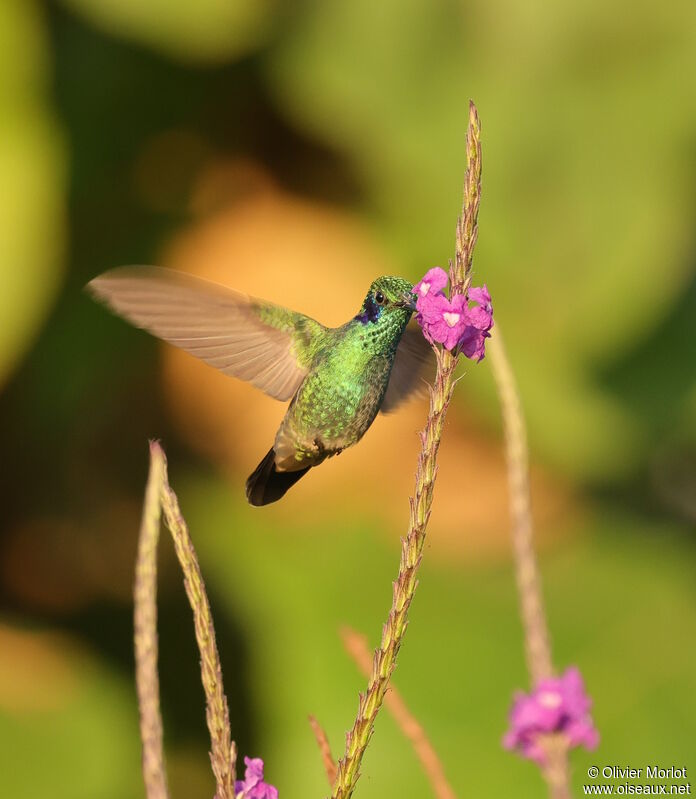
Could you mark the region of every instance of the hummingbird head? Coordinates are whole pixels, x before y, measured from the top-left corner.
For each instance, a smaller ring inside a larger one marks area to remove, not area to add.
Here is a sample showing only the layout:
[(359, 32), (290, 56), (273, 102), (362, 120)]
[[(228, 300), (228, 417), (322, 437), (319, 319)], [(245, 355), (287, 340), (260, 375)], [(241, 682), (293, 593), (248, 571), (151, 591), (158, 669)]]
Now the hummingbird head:
[(405, 327), (415, 309), (415, 297), (412, 284), (408, 281), (399, 277), (383, 276), (374, 281), (371, 285), (359, 313), (355, 318), (363, 324), (374, 323), (381, 321), (402, 322)]

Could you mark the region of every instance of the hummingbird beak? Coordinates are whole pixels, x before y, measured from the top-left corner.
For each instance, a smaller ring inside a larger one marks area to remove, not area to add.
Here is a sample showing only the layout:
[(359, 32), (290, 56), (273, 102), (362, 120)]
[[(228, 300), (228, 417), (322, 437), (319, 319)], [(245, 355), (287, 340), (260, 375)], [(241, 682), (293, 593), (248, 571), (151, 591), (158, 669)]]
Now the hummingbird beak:
[(398, 303), (399, 306), (408, 309), (412, 311), (416, 311), (416, 298), (414, 294), (410, 292), (405, 292), (402, 301)]

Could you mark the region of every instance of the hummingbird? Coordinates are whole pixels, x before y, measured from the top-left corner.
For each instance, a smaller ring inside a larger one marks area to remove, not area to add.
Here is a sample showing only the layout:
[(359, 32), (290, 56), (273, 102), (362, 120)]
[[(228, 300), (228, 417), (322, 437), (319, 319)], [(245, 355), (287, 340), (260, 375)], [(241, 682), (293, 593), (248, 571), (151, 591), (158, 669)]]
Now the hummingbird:
[(432, 362), (432, 350), (415, 323), (409, 324), (416, 305), (411, 282), (399, 277), (383, 276), (373, 281), (357, 314), (340, 327), (330, 328), (303, 314), (178, 271), (157, 267), (119, 267), (94, 278), (87, 286), (92, 295), (129, 322), (182, 349), (228, 375), (245, 380), (281, 402), (291, 400), (270, 449), (246, 481), (246, 498), (252, 506), (263, 506), (279, 500), (307, 471), (359, 442), (380, 411), (389, 412), (424, 386), (424, 372)]

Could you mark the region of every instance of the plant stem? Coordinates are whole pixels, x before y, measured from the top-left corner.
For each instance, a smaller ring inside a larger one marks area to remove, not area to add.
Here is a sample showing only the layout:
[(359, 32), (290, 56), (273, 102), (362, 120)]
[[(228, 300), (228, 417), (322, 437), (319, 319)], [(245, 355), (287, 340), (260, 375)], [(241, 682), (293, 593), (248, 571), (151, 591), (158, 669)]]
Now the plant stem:
[(524, 633), (527, 664), (531, 679), (534, 684), (551, 676), (553, 672), (548, 631), (544, 610), (539, 572), (534, 549), (529, 477), (529, 458), (524, 418), (514, 375), (507, 356), (499, 325), (489, 343), (493, 374), (499, 395), (504, 428), (514, 562)]
[[(421, 433), (421, 450), (418, 458), (415, 491), (410, 500), (410, 521), (406, 538), (402, 540), (400, 564), (397, 580), (393, 584), (393, 601), (382, 633), (381, 644), (375, 652), (366, 693), (360, 695), (358, 713), (352, 728), (348, 733), (344, 755), (339, 762), (336, 780), (333, 787), (332, 799), (347, 799), (353, 794), (359, 774), (360, 765), (373, 731), (406, 629), (408, 612), (417, 586), (417, 573), (420, 565), (431, 508), (437, 469), (437, 455), (443, 430), (445, 417), (455, 385), (454, 372), (459, 357), (437, 347), (437, 371), (434, 386), (430, 388), (430, 408), (425, 428)], [(475, 105), (471, 102), (467, 134), (467, 167), (464, 185), (464, 200), (462, 214), (457, 223), (455, 261), (450, 264), (451, 287), (452, 293), (464, 293), (469, 283), (473, 249), (477, 234), (477, 219), (480, 196), (481, 156), (479, 120)]]
[[(539, 571), (533, 543), (533, 525), (529, 479), (529, 458), (525, 422), (515, 378), (505, 348), (499, 326), (489, 343), (493, 373), (500, 400), (505, 436), (511, 523), (515, 570), (524, 636), (526, 659), (532, 685), (552, 676), (554, 672), (551, 655), (549, 632), (545, 614)], [(543, 773), (552, 799), (568, 799), (571, 795), (567, 744), (560, 736), (550, 736), (544, 744), (548, 758)]]
[(316, 740), (321, 755), (324, 768), (326, 772), (329, 785), (332, 786), (336, 777), (336, 766), (331, 751), (327, 734), (313, 715), (309, 715), (308, 719)]
[(206, 719), (211, 741), (210, 759), (217, 786), (215, 799), (234, 799), (234, 765), (231, 761), (235, 752), (231, 739), (228, 706), (224, 692), (221, 667), (209, 603), (199, 565), (186, 523), (181, 513), (176, 495), (168, 485), (166, 458), (158, 442), (153, 442), (150, 447), (154, 457), (162, 460), (163, 476), (160, 497), (166, 522), (171, 534), (184, 577), (184, 586), (193, 612), (195, 634), (201, 658), (201, 677), (206, 699)]
[[(442, 763), (421, 725), (410, 711), (403, 698), (393, 684), (385, 697), (385, 703), (405, 737), (409, 740), (430, 782), (436, 799), (456, 799), (456, 795), (446, 777)], [(369, 676), (371, 667), (371, 658), (366, 637), (349, 628), (344, 628), (342, 635), (344, 646), (361, 671)]]
[(160, 489), (163, 479), (163, 461), (159, 458), (151, 457), (138, 545), (134, 587), (134, 632), (136, 675), (136, 684), (139, 708), (141, 741), (143, 746), (142, 765), (147, 799), (167, 799), (168, 795), (163, 750), (163, 732), (159, 696), (157, 621), (156, 590), (157, 576), (157, 547), (159, 536), (161, 511), (160, 500)]
[(168, 484), (166, 456), (158, 442), (152, 441), (150, 445), (150, 467), (139, 540), (134, 593), (135, 607), (134, 615), (135, 637), (136, 678), (140, 714), (140, 726), (143, 745), (143, 768), (147, 799), (168, 799), (164, 765), (157, 660), (157, 611), (156, 607), (157, 549), (162, 509), (184, 576), (184, 585), (193, 612), (195, 632), (201, 658), (201, 676), (206, 699), (206, 719), (211, 738), (210, 760), (216, 781), (215, 799), (234, 799), (236, 748), (231, 740), (227, 701), (224, 693), (221, 669), (210, 608), (195, 551), (185, 522), (181, 514), (176, 496)]

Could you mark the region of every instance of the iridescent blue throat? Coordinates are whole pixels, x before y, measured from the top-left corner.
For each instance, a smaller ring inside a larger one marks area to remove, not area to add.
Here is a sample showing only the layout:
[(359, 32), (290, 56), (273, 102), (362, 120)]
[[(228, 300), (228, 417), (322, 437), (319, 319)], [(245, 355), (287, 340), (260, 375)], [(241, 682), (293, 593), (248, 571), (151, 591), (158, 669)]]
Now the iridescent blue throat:
[(360, 313), (354, 319), (362, 324), (366, 324), (371, 322), (375, 322), (378, 320), (383, 309), (383, 306), (378, 305), (370, 296), (365, 301)]

